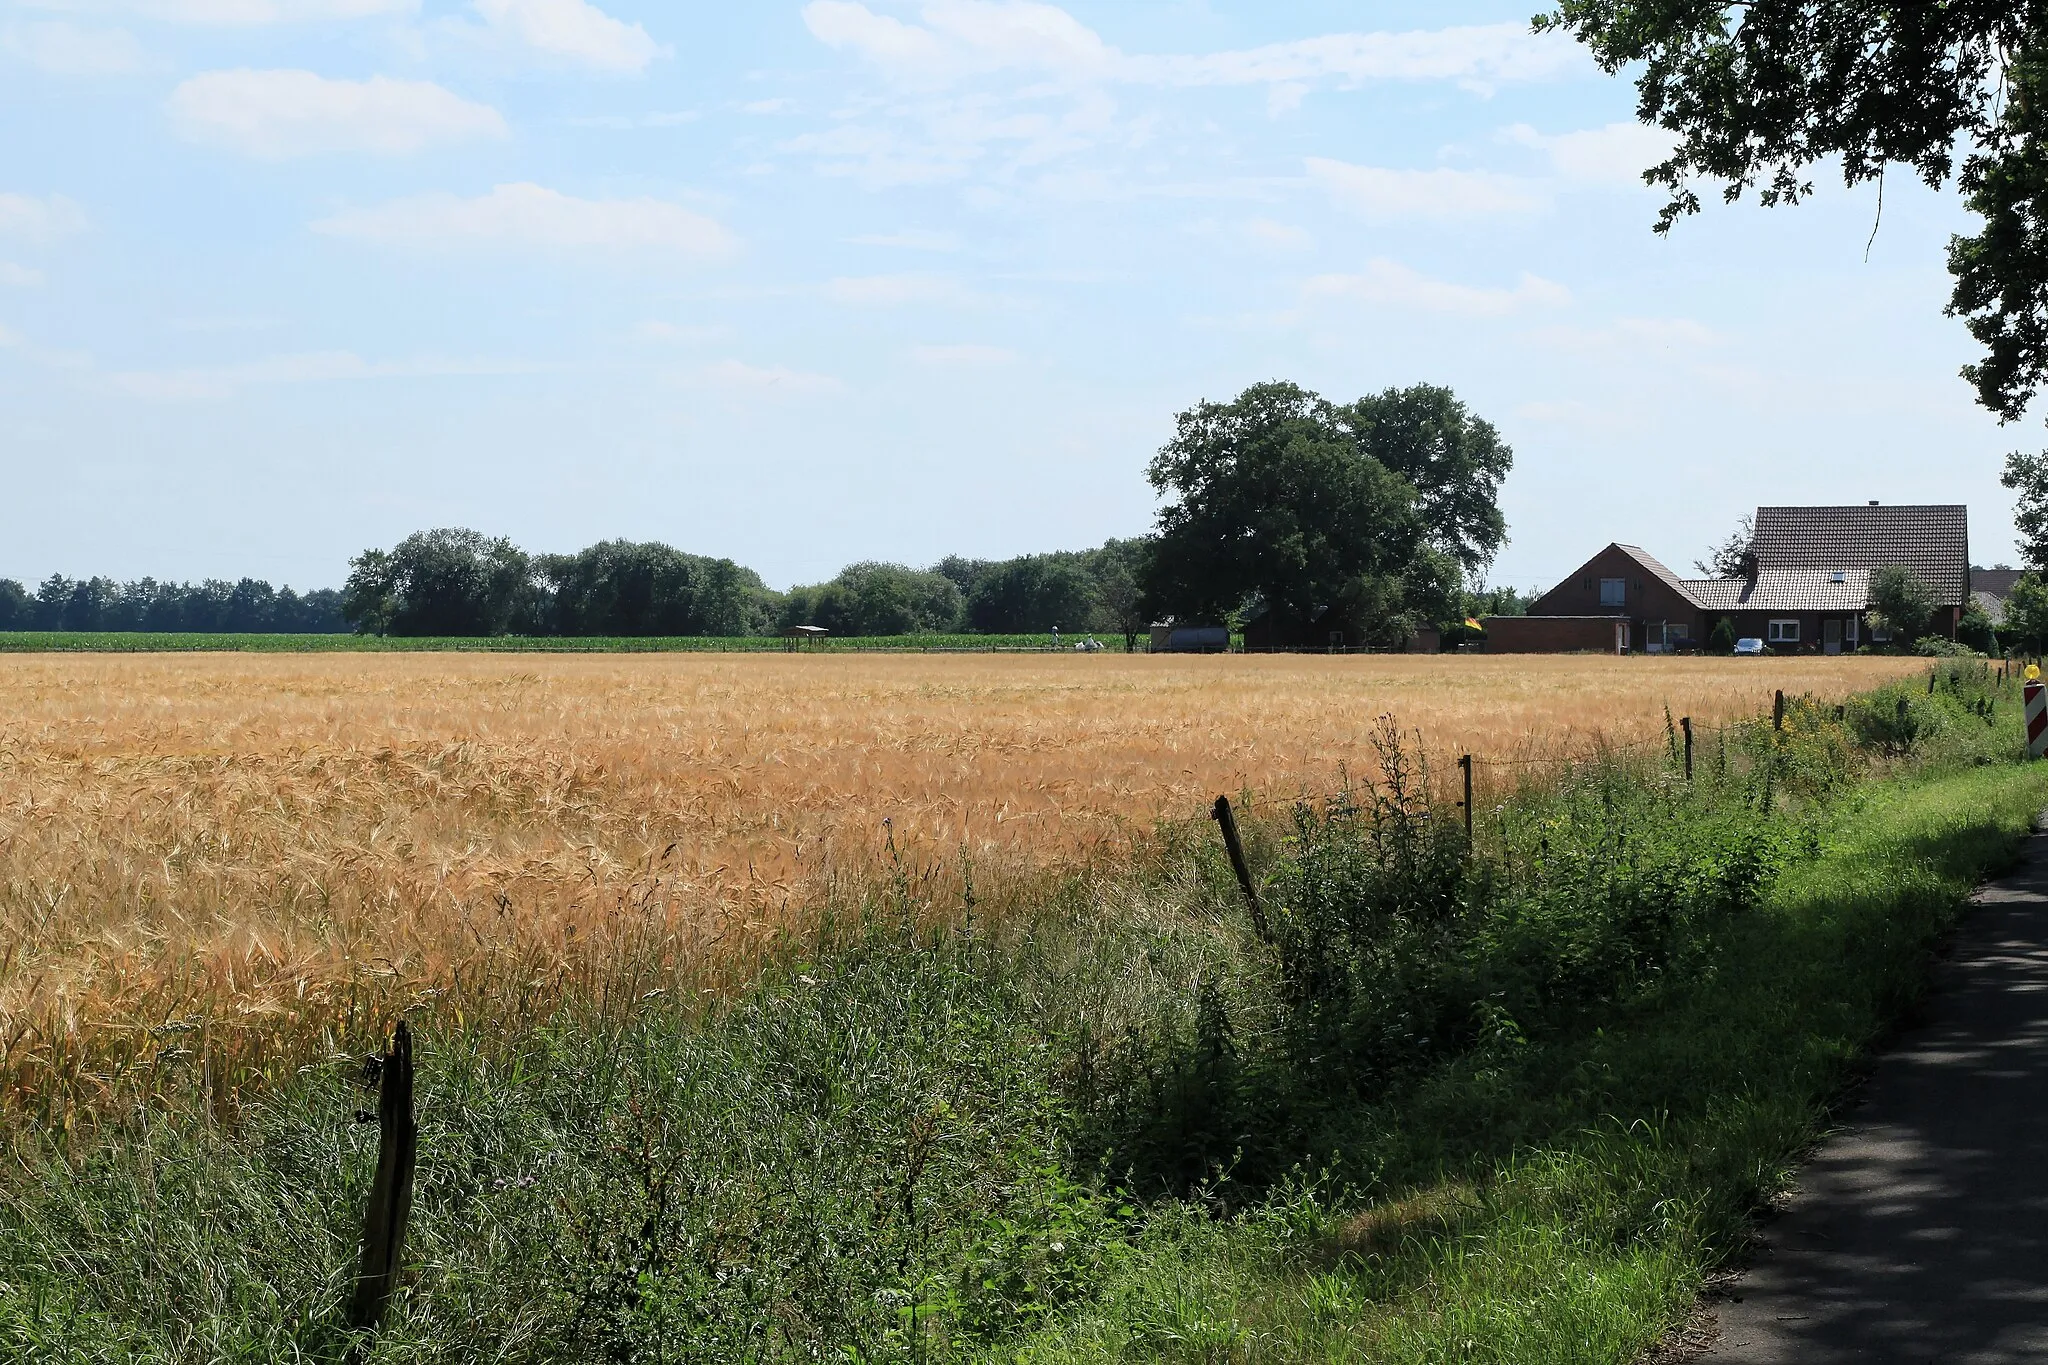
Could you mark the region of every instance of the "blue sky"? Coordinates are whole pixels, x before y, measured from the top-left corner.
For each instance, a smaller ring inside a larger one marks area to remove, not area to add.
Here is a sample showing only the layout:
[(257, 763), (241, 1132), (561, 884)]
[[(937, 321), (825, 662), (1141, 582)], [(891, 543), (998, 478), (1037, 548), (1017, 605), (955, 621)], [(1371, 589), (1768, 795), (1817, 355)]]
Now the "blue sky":
[(1648, 231), (1660, 200), (1634, 180), (1660, 144), (1630, 121), (1634, 94), (1564, 43), (1527, 34), (1529, 4), (832, 0), (730, 4), (535, 0), (0, 0), (0, 575), (259, 576), (304, 587), (339, 584), (350, 555), (427, 525), (470, 525), (545, 551), (623, 535), (736, 558), (780, 586), (827, 577), (845, 562), (1076, 548), (1147, 528), (1155, 505), (1141, 473), (1181, 407), (1278, 377), (1342, 398), (1423, 380), (1450, 385), (1516, 448), (1496, 582), (1550, 584), (1610, 539), (1638, 542), (1681, 568), (1758, 502), (1967, 501), (1980, 563), (2013, 554), (1999, 456), (2040, 436), (1981, 414), (1956, 371), (1974, 352), (1945, 303), (1944, 242), (1967, 221), (1952, 201), (1893, 178), (1874, 243), (1875, 194), (1831, 187), (1799, 210), (1712, 209), (1661, 241)]

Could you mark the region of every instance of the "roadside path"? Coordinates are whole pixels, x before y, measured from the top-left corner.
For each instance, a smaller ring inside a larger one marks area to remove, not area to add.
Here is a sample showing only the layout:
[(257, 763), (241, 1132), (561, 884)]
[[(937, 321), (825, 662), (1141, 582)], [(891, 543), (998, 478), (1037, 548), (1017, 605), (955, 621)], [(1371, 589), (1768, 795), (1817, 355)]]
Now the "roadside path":
[(1715, 1302), (1720, 1336), (1698, 1359), (1740, 1365), (1983, 1364), (2048, 1360), (2048, 833), (2029, 838), (2022, 866), (1979, 892), (1946, 960), (1937, 963), (1922, 1022), (1880, 1058), (1845, 1131), (1825, 1143), (1802, 1175), (1787, 1213), (1768, 1225), (1755, 1263)]

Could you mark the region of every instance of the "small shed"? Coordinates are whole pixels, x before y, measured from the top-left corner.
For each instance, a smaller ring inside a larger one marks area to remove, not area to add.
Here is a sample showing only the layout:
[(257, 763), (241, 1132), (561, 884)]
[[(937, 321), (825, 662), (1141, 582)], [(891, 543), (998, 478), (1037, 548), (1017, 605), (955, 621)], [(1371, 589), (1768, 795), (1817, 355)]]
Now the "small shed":
[(810, 647), (813, 643), (830, 634), (827, 628), (810, 625), (798, 625), (786, 629), (781, 633), (786, 642), (785, 648), (792, 652)]

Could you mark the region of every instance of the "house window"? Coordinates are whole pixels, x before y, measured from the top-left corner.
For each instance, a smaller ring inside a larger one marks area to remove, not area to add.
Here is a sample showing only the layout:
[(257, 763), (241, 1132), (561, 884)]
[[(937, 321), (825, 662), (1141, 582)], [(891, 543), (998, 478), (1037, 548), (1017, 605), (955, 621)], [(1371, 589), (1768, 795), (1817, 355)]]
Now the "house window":
[(1800, 639), (1800, 622), (1796, 619), (1775, 619), (1768, 622), (1767, 639), (1771, 644), (1797, 644)]
[(1600, 582), (1600, 604), (1604, 607), (1619, 607), (1625, 605), (1626, 581), (1619, 578), (1602, 578)]

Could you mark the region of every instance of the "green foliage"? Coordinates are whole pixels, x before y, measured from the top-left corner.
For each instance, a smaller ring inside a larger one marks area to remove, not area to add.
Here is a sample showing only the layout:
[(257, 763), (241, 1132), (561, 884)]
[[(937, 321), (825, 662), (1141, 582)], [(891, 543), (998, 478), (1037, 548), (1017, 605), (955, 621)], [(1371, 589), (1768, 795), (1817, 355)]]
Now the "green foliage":
[(879, 636), (942, 633), (958, 630), (963, 607), (960, 588), (944, 573), (916, 570), (900, 565), (869, 562), (849, 566), (825, 585), (792, 588), (782, 604), (779, 618), (781, 626), (815, 625), (839, 635)]
[(1964, 367), (1963, 374), (1977, 387), (1982, 402), (2006, 420), (2017, 420), (2048, 375), (2048, 148), (2042, 102), (2048, 95), (2048, 64), (2044, 64), (2048, 19), (2036, 3), (2027, 42), (2001, 53), (2000, 84), (2004, 87), (1995, 124), (1965, 165), (1959, 178), (1966, 206), (1983, 220), (1977, 235), (1952, 237), (1947, 262), (1956, 282), (1948, 312), (1965, 318), (1967, 328), (1986, 353), (1979, 363)]
[(745, 636), (767, 633), (777, 602), (757, 574), (730, 561), (686, 554), (663, 544), (607, 541), (571, 555), (544, 555), (535, 559), (535, 570), (545, 595), (543, 614), (551, 633), (568, 636)]
[(1704, 576), (1720, 578), (1741, 578), (1754, 571), (1756, 564), (1754, 548), (1755, 530), (1753, 514), (1745, 514), (1727, 538), (1710, 548), (1706, 556), (1695, 562), (1695, 568)]
[(1948, 311), (1966, 318), (1986, 357), (1964, 371), (1985, 406), (2008, 420), (2018, 417), (2048, 372), (2048, 150), (2043, 150), (2043, 35), (2048, 35), (2048, 7), (2039, 0), (1954, 0), (1950, 3), (1899, 5), (1877, 0), (1777, 0), (1735, 7), (1654, 0), (1562, 0), (1536, 27), (1576, 35), (1609, 74), (1634, 70), (1640, 120), (1678, 134), (1673, 154), (1643, 174), (1671, 194), (1656, 226), (1660, 232), (1700, 208), (1698, 184), (1719, 181), (1730, 203), (1754, 188), (1762, 205), (1796, 204), (1813, 192), (1805, 173), (1819, 163), (1839, 164), (1845, 185), (1878, 180), (1896, 163), (1934, 189), (1946, 184), (1965, 154), (1958, 179), (1966, 205), (1984, 220), (1980, 235), (1953, 239), (1948, 262), (1957, 284)]
[(1905, 566), (1893, 565), (1880, 569), (1872, 576), (1869, 590), (1873, 624), (1888, 631), (1895, 646), (1918, 639), (1933, 619), (1937, 606), (1933, 589)]
[(506, 538), (489, 538), (471, 529), (447, 528), (412, 534), (390, 551), (372, 549), (351, 561), (351, 572), (343, 591), (343, 613), (359, 633), (382, 635), (498, 635), (533, 632), (541, 608), (529, 558)]
[(1084, 631), (1094, 625), (1098, 612), (1098, 587), (1079, 555), (1037, 555), (1021, 557), (990, 566), (976, 577), (965, 602), (965, 623), (975, 631), (994, 633), (1040, 633), (1059, 627), (1069, 632)]
[(1405, 389), (1391, 389), (1330, 409), (1329, 420), (1350, 439), (1360, 454), (1377, 461), (1416, 490), (1423, 523), (1434, 547), (1457, 561), (1464, 574), (1478, 573), (1491, 563), (1506, 538), (1506, 525), (1498, 506), (1498, 489), (1512, 466), (1512, 450), (1500, 438), (1497, 429), (1475, 415), (1446, 387), (1421, 383)]
[(1227, 405), (1207, 401), (1179, 415), (1175, 436), (1151, 462), (1147, 478), (1170, 503), (1161, 511), (1150, 563), (1150, 595), (1161, 610), (1189, 619), (1222, 621), (1261, 611), (1278, 639), (1334, 627), (1364, 639), (1389, 641), (1447, 617), (1457, 604), (1463, 569), (1487, 563), (1505, 533), (1493, 498), (1512, 458), (1491, 427), (1470, 415), (1447, 391), (1426, 386), (1337, 406), (1290, 383), (1256, 384)]
[(1957, 641), (1968, 651), (1980, 654), (1991, 654), (1997, 650), (1996, 634), (1990, 617), (1974, 596), (1964, 605), (1957, 629)]
[(1135, 650), (1139, 635), (1146, 629), (1149, 616), (1144, 586), (1150, 572), (1151, 543), (1149, 539), (1108, 541), (1094, 557), (1095, 593), (1104, 627), (1122, 636), (1127, 650)]
[(1717, 619), (1709, 634), (1707, 645), (1708, 652), (1716, 655), (1727, 656), (1734, 654), (1737, 638), (1732, 622), (1725, 616)]
[(2001, 477), (2001, 484), (2016, 494), (2013, 517), (2022, 563), (2036, 574), (2048, 572), (2048, 451), (2031, 453), (2015, 452), (2008, 454)]
[(2018, 581), (2006, 599), (2000, 635), (2009, 649), (2039, 658), (2048, 652), (2048, 584), (2036, 573), (2029, 573)]
[(163, 583), (148, 578), (125, 583), (99, 577), (79, 581), (52, 574), (32, 596), (17, 581), (0, 579), (0, 631), (146, 631), (164, 633), (339, 633), (349, 629), (341, 614), (341, 594), (332, 590), (319, 590), (300, 595), (289, 587), (274, 590), (268, 582), (246, 578), (234, 583), (214, 579), (197, 584)]

